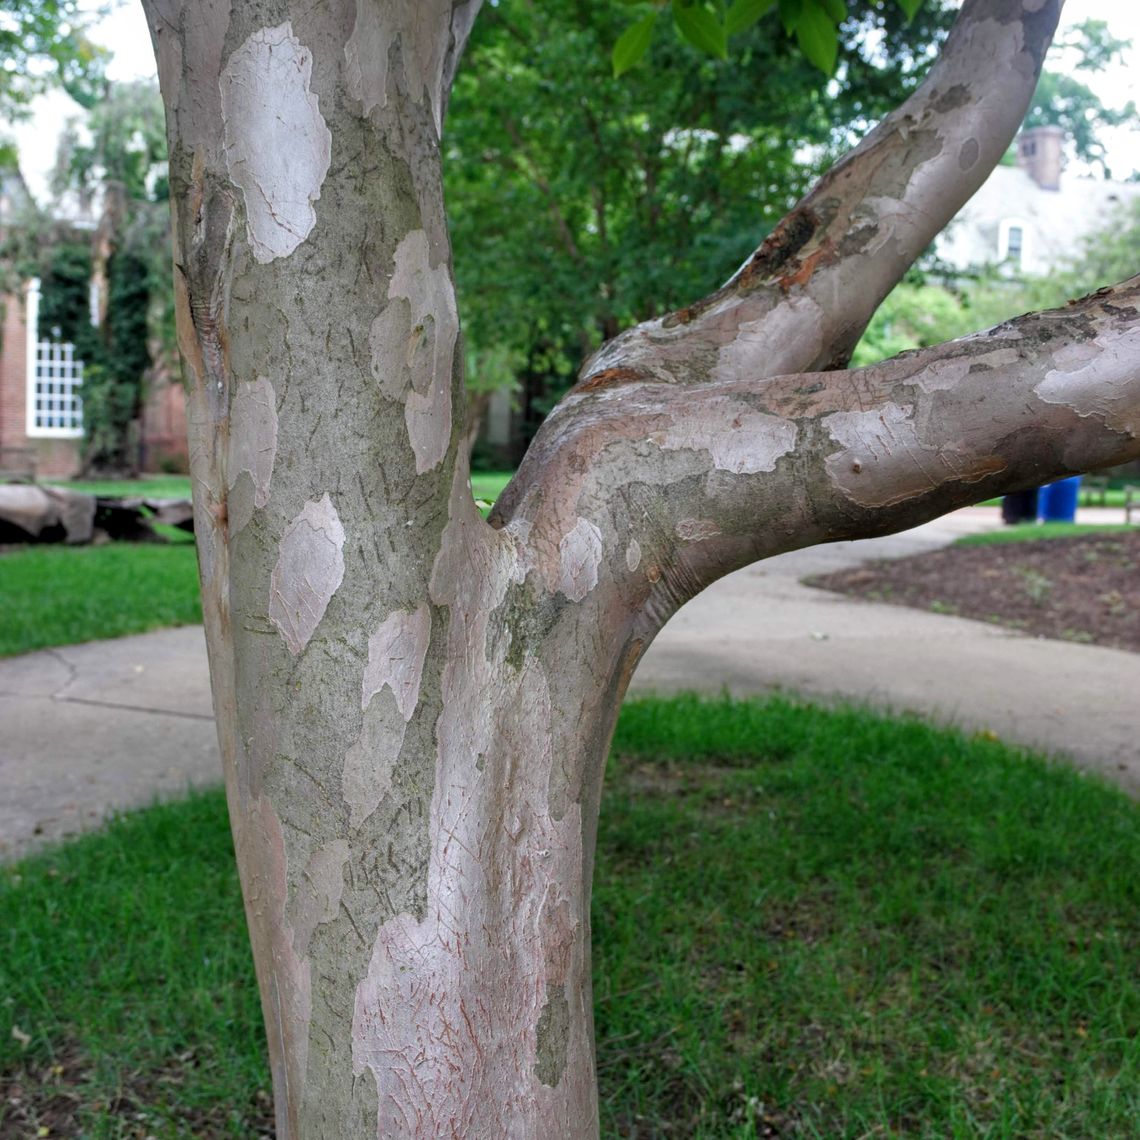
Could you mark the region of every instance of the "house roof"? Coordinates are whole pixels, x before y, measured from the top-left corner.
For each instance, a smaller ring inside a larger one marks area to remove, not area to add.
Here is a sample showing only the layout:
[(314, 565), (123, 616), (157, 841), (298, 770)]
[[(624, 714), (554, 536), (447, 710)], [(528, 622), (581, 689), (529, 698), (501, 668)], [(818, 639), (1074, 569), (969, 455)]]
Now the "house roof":
[(1062, 178), (1059, 189), (1043, 189), (1021, 167), (999, 166), (951, 223), (937, 243), (940, 257), (960, 268), (1003, 260), (1007, 251), (1003, 244), (1012, 225), (1022, 229), (1023, 249), (1020, 266), (1026, 273), (1044, 273), (1081, 253), (1083, 239), (1109, 224), (1115, 211), (1140, 196), (1140, 183), (1122, 183), (1086, 178)]

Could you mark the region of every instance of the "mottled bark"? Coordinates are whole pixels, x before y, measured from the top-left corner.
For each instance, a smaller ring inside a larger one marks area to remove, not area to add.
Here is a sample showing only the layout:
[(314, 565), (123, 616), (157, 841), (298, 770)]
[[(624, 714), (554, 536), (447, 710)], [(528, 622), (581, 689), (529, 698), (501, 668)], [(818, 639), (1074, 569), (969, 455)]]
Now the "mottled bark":
[(1137, 284), (985, 335), (856, 373), (802, 372), (841, 358), (878, 299), (1001, 153), (1014, 130), (1057, 11), (1053, 1), (969, 0), (941, 68), (907, 106), (829, 177), (726, 289), (691, 309), (617, 339), (548, 422), (489, 526), (474, 508), (467, 478), (459, 333), (440, 183), (440, 136), (447, 88), (478, 0), (338, 0), (332, 3), (147, 0), (168, 114), (180, 337), (188, 386), (197, 533), (215, 704), (235, 841), (271, 1051), (279, 1137), (587, 1137), (596, 1134), (589, 954), (589, 894), (602, 764), (619, 702), (640, 654), (675, 606), (730, 568), (787, 547), (895, 527), (997, 489), (1137, 455)]

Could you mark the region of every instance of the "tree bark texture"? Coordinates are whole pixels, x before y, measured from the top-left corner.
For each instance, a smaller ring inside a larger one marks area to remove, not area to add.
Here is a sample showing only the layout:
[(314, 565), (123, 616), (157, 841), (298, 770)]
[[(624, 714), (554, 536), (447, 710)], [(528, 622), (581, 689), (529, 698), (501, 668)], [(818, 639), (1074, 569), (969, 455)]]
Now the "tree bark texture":
[(676, 607), (726, 571), (782, 549), (902, 527), (990, 493), (1140, 455), (1138, 280), (1070, 307), (854, 373), (839, 368), (880, 299), (989, 172), (1018, 126), (1058, 14), (1058, 0), (967, 0), (941, 61), (914, 96), (829, 174), (726, 286), (692, 307), (625, 333), (603, 348), (544, 427), (488, 525), (474, 508), (467, 476), (459, 332), (440, 182), (440, 136), (448, 88), (479, 0), (146, 1), (168, 114), (180, 337), (190, 400), (195, 511), (211, 672), (232, 823), (269, 1041), (280, 1137), (590, 1137), (597, 1131), (590, 979), (589, 895), (602, 766), (619, 703), (639, 656)]

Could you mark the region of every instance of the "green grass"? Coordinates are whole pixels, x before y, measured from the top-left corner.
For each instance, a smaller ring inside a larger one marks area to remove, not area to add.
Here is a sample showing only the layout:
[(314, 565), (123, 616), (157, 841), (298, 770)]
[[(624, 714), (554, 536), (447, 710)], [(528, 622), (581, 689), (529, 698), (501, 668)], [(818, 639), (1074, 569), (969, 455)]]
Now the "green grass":
[(479, 472), (471, 474), (471, 481), (473, 494), (476, 499), (493, 504), (514, 474), (513, 470), (505, 472)]
[(1077, 523), (1047, 522), (1017, 524), (997, 530), (969, 535), (957, 539), (955, 545), (970, 546), (985, 545), (1090, 535), (1135, 530), (1135, 526), (1128, 526), (1124, 524), (1094, 524), (1088, 525)]
[(95, 547), (42, 546), (22, 548), (0, 557), (0, 656), (10, 656), (42, 648), (127, 635), (157, 628), (201, 622), (194, 544), (183, 542), (170, 545), (116, 543)]
[[(0, 557), (0, 658), (42, 648), (116, 637), (159, 628), (200, 622), (201, 616), (192, 538), (174, 527), (156, 526), (172, 546), (119, 543), (98, 547), (28, 546)], [(493, 501), (512, 476), (511, 472), (480, 473), (471, 478), (477, 498)], [(122, 494), (140, 494), (137, 482), (117, 484), (84, 484), (82, 489), (101, 495), (106, 487), (135, 488)], [(145, 492), (160, 498), (178, 495), (173, 477), (156, 478), (161, 490)], [(188, 495), (190, 480), (182, 480)]]
[(137, 497), (187, 499), (191, 498), (191, 481), (189, 476), (151, 475), (132, 480), (47, 481), (51, 484), (87, 494), (109, 497)]
[[(745, 702), (679, 699), (632, 702), (620, 718), (602, 807), (593, 919), (598, 1056), (604, 1136), (738, 1138), (771, 1135), (813, 1137), (1120, 1137), (1134, 1135), (1140, 1095), (1140, 810), (1114, 790), (993, 743), (863, 712), (809, 709), (781, 700)], [(47, 1071), (56, 1056), (61, 1082), (79, 1087), (85, 1137), (211, 1137), (256, 1135), (267, 1079), (221, 796), (215, 794), (125, 817), (108, 830), (0, 872), (0, 1065)], [(25, 1050), (11, 1034), (12, 1024), (32, 1038)]]
[[(179, 498), (188, 500), (191, 496), (191, 479), (187, 476), (148, 476), (137, 480), (71, 481), (55, 481), (55, 485), (94, 495), (120, 497)], [(492, 503), (512, 477), (514, 472), (478, 472), (471, 476), (474, 496)]]

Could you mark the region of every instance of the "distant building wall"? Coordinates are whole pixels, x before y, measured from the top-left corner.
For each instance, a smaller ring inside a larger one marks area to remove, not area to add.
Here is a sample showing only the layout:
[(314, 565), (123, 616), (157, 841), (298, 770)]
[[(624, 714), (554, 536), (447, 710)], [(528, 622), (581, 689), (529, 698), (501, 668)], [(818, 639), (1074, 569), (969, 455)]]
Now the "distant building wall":
[(1061, 178), (1064, 135), (1059, 127), (1043, 127), (1024, 132), (1018, 139), (1018, 166), (998, 166), (936, 241), (938, 256), (960, 270), (988, 264), (1005, 264), (1011, 273), (1044, 275), (1079, 256), (1086, 238), (1110, 225), (1115, 211), (1140, 196), (1140, 184), (1111, 182), (1094, 178)]

